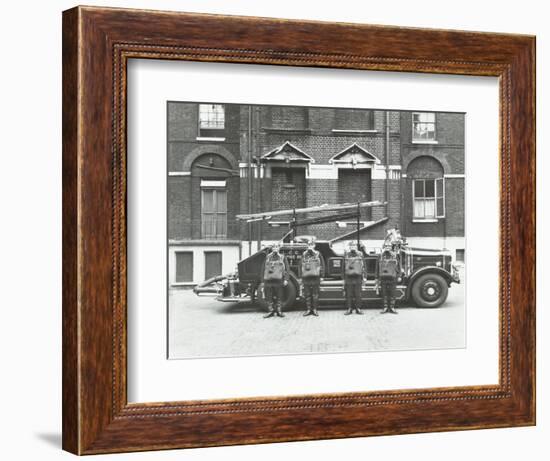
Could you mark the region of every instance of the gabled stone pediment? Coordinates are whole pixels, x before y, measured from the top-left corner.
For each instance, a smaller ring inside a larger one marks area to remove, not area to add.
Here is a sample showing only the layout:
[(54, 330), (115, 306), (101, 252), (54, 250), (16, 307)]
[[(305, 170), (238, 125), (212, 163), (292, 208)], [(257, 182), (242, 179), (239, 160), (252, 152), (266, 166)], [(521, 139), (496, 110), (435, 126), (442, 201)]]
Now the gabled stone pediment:
[(265, 154), (261, 158), (262, 161), (280, 161), (288, 163), (289, 162), (308, 162), (314, 163), (314, 159), (310, 156), (294, 145), (288, 141)]
[(374, 155), (365, 149), (360, 146), (356, 143), (353, 144), (336, 154), (329, 160), (329, 163), (334, 164), (348, 164), (353, 165), (375, 163), (380, 163), (380, 160)]

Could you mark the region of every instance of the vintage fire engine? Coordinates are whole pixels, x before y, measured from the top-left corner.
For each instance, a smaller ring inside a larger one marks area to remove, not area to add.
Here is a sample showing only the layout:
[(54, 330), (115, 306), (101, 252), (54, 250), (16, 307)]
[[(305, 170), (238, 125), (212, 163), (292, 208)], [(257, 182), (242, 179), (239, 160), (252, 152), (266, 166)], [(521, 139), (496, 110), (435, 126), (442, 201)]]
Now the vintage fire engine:
[[(367, 276), (362, 288), (362, 297), (366, 304), (381, 299), (377, 286), (377, 269), (382, 248), (389, 246), (397, 253), (400, 275), (397, 281), (396, 297), (399, 302), (413, 302), (417, 307), (432, 308), (441, 306), (447, 298), (449, 288), (452, 283), (461, 283), (457, 267), (453, 263), (451, 253), (447, 250), (422, 249), (409, 247), (405, 239), (394, 229), (390, 230), (382, 247), (369, 249), (359, 239), (360, 232), (368, 227), (383, 224), (387, 217), (362, 227), (359, 224), (361, 209), (366, 207), (383, 206), (382, 202), (366, 202), (355, 204), (326, 205), (296, 210), (281, 210), (272, 212), (237, 216), (237, 218), (248, 222), (260, 219), (270, 219), (274, 216), (290, 214), (292, 218), (289, 225), (290, 229), (280, 241), (280, 250), (286, 257), (290, 266), (289, 282), (285, 288), (283, 308), (288, 309), (301, 298), (300, 281), (301, 258), (309, 241), (314, 240), (316, 249), (320, 252), (326, 270), (320, 284), (320, 304), (334, 306), (345, 302), (343, 277), (344, 257), (344, 245), (340, 244), (346, 240), (357, 240), (365, 262)], [(251, 301), (263, 306), (263, 288), (261, 268), (271, 247), (268, 246), (240, 261), (235, 272), (211, 278), (196, 286), (193, 291), (198, 295), (214, 295), (218, 301), (228, 302)], [(335, 221), (347, 220), (351, 218), (357, 218), (357, 228), (353, 231), (330, 240), (317, 240), (312, 236), (297, 236), (297, 227)], [(323, 211), (323, 216), (298, 220), (296, 216), (306, 213), (310, 214)], [(336, 211), (336, 214), (325, 214)]]

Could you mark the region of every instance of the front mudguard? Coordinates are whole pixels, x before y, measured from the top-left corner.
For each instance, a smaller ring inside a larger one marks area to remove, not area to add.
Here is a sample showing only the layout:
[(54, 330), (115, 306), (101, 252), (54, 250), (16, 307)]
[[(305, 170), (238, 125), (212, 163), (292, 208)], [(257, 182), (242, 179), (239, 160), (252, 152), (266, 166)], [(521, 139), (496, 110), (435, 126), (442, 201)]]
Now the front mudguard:
[(456, 283), (451, 274), (445, 270), (439, 267), (435, 266), (428, 266), (417, 270), (408, 278), (407, 283), (406, 299), (410, 301), (412, 287), (416, 279), (422, 275), (429, 273), (434, 273), (439, 275), (443, 277), (447, 283), (449, 288), (454, 281)]

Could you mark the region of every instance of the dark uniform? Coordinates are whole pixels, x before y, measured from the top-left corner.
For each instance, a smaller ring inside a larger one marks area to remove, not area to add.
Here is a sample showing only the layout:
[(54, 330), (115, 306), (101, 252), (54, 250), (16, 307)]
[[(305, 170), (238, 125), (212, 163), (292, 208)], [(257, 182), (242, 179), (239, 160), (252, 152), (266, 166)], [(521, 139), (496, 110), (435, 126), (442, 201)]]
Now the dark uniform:
[(262, 268), (264, 287), (264, 292), (269, 312), (263, 317), (266, 318), (276, 315), (280, 317), (284, 317), (282, 310), (282, 303), (284, 292), (284, 287), (288, 282), (288, 275), (289, 265), (285, 256), (279, 253), (272, 251), (267, 255)]
[(396, 253), (387, 247), (382, 253), (379, 260), (377, 277), (379, 281), (383, 302), (383, 309), (381, 313), (390, 313), (397, 314), (395, 307), (396, 301), (395, 292), (397, 283), (397, 279), (399, 275), (399, 264)]
[(364, 262), (362, 253), (354, 248), (345, 253), (344, 260), (344, 289), (345, 293), (347, 310), (345, 315), (353, 314), (354, 309), (357, 314), (363, 314), (361, 307), (362, 300), (361, 299), (362, 285), (365, 274), (364, 273)]
[(321, 278), (324, 274), (324, 267), (322, 258), (319, 252), (313, 248), (309, 248), (302, 253), (301, 268), (301, 275), (302, 279), (303, 295), (306, 305), (306, 310), (303, 315), (306, 316), (311, 315), (318, 316), (317, 308), (318, 309), (320, 286)]

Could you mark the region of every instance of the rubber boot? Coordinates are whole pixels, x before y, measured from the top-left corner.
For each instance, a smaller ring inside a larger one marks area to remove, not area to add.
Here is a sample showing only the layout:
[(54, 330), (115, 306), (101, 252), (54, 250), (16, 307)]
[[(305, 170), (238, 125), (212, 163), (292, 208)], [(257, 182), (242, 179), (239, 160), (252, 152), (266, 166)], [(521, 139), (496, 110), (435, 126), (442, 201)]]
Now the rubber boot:
[(285, 316), (282, 312), (282, 304), (280, 300), (277, 300), (276, 307), (276, 315), (279, 317), (285, 317)]
[(353, 313), (353, 307), (352, 309), (351, 305), (348, 305), (347, 311), (346, 311), (344, 315), (349, 315)]
[(311, 301), (309, 297), (307, 297), (305, 301), (306, 303), (306, 310), (303, 315), (304, 316), (308, 316), (312, 314), (311, 305)]
[(273, 303), (269, 303), (268, 306), (269, 311), (265, 316), (264, 314), (263, 318), (269, 318), (274, 316), (275, 315), (275, 311), (274, 308)]
[(313, 299), (312, 304), (312, 314), (317, 317), (319, 316), (317, 309), (318, 305), (318, 298), (316, 295)]

